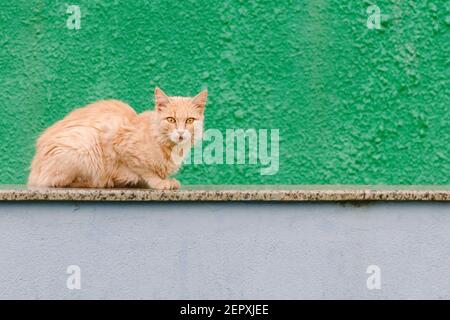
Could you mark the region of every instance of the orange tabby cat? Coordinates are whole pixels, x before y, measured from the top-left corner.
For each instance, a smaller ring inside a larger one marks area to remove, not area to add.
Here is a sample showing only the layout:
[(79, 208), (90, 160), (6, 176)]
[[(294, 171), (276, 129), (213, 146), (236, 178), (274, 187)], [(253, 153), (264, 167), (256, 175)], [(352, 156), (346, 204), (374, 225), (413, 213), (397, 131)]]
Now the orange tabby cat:
[(180, 187), (178, 180), (168, 178), (179, 169), (180, 163), (173, 155), (183, 156), (188, 148), (200, 137), (203, 128), (204, 110), (207, 98), (207, 90), (203, 91), (193, 98), (183, 97), (169, 97), (157, 87), (155, 93), (156, 106), (154, 111), (149, 111), (138, 114), (128, 105), (117, 100), (100, 101), (74, 111), (45, 131), (38, 140), (36, 154), (32, 162), (28, 185), (42, 187), (74, 187), (97, 188), (127, 187), (144, 186), (157, 189), (176, 189)]

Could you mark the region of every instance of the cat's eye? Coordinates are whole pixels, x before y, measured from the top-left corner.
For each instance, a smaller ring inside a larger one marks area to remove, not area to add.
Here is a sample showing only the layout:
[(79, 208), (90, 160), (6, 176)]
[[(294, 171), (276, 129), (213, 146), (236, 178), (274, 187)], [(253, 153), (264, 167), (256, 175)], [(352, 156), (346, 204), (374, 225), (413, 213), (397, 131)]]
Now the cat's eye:
[(193, 118), (189, 118), (186, 120), (186, 124), (192, 124), (193, 123), (195, 119)]
[(166, 120), (170, 123), (175, 123), (176, 121), (176, 119), (172, 117), (167, 117)]

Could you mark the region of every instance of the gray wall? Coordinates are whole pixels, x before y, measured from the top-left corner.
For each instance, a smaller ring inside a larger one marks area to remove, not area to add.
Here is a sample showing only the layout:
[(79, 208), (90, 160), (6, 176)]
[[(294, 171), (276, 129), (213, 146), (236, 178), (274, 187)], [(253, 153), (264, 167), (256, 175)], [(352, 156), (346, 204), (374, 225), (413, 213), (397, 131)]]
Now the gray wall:
[[(357, 206), (335, 203), (183, 203), (16, 203), (0, 203), (0, 298), (64, 299), (93, 298), (223, 299), (382, 298), (450, 298), (450, 203), (373, 203)], [(66, 267), (77, 264), (81, 269), (81, 290), (69, 290), (66, 286)], [(381, 270), (381, 290), (369, 290), (366, 286), (368, 265), (378, 265)]]

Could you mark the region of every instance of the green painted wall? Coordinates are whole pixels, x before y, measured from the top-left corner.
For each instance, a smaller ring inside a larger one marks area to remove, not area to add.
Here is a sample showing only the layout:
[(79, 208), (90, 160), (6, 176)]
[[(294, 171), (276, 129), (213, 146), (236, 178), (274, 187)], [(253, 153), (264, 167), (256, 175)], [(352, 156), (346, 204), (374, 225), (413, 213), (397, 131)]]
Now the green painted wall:
[[(178, 176), (186, 184), (447, 184), (450, 180), (450, 54), (450, 2), (442, 0), (361, 1), (347, 0), (238, 1), (186, 0), (180, 1), (158, 0), (109, 1), (73, 0), (81, 9), (81, 30), (71, 30), (66, 27), (67, 2), (16, 0), (0, 4), (0, 183), (24, 183), (28, 174), (28, 166), (34, 151), (34, 140), (43, 129), (76, 107), (103, 98), (123, 99), (139, 111), (151, 107), (154, 86), (159, 84), (168, 94), (190, 95), (207, 86), (211, 95), (206, 114), (206, 128), (280, 128), (280, 168), (277, 175), (261, 177), (258, 165), (187, 165)], [(367, 7), (374, 2), (379, 6), (383, 15), (381, 30), (371, 30), (366, 27)]]

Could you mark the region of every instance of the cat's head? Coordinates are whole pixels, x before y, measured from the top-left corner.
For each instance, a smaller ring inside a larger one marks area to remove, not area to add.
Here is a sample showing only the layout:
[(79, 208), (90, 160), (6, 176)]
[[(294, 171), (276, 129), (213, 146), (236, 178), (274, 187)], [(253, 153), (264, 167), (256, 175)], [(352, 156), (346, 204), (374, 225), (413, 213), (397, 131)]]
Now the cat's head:
[(176, 96), (172, 97), (167, 96), (158, 86), (155, 90), (155, 109), (159, 117), (159, 132), (162, 136), (163, 140), (178, 144), (185, 144), (189, 143), (193, 144), (196, 140), (201, 139), (204, 117), (204, 111), (208, 94), (206, 89), (194, 97), (180, 97)]

